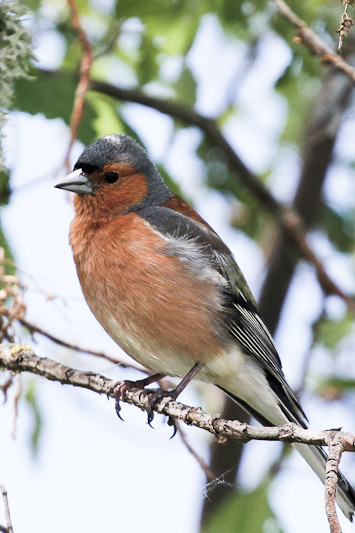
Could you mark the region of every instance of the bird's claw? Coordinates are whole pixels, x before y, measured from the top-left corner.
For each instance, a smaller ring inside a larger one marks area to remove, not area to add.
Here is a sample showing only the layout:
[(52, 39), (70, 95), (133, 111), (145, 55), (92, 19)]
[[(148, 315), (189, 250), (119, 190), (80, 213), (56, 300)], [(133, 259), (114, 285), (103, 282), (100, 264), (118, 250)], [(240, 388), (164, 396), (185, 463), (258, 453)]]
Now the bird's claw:
[(121, 421), (125, 421), (124, 420), (120, 413), (121, 412), (121, 408), (119, 399), (116, 399), (115, 406), (116, 413), (118, 417)]
[(171, 416), (168, 416), (168, 419), (167, 424), (172, 427), (173, 427), (173, 433), (170, 438), (170, 441), (176, 435), (178, 426), (177, 425), (177, 420)]
[(161, 389), (147, 389), (143, 392), (148, 396), (147, 417), (147, 421), (148, 425), (154, 429), (151, 423), (153, 421), (154, 417), (154, 408), (156, 405), (164, 396), (165, 391)]
[[(159, 403), (163, 398), (168, 397), (175, 400), (174, 388), (172, 391), (168, 391), (158, 388), (160, 389), (145, 389), (142, 392), (148, 396), (147, 415), (147, 422), (150, 427), (154, 429), (152, 422), (154, 418), (154, 409), (157, 403)], [(137, 387), (140, 383), (138, 382), (127, 380), (116, 382), (110, 389), (107, 394), (108, 397), (113, 395), (116, 401), (115, 408), (117, 415), (120, 420), (124, 421), (121, 415), (121, 410), (120, 401), (124, 396), (126, 392)], [(176, 420), (172, 417), (168, 415), (168, 425), (173, 427), (173, 434), (170, 438), (174, 437), (177, 431), (177, 425)]]
[(118, 417), (121, 421), (125, 421), (124, 420), (121, 415), (121, 410), (120, 401), (123, 397), (126, 392), (130, 390), (135, 387), (135, 381), (126, 380), (124, 381), (120, 381), (115, 383), (109, 390), (107, 394), (108, 397), (114, 394), (115, 400), (115, 409)]
[[(168, 391), (161, 389), (147, 389), (145, 392), (148, 396), (147, 421), (148, 425), (153, 428), (151, 423), (154, 418), (154, 409), (157, 403), (159, 403), (162, 399), (166, 397), (174, 399), (174, 394), (172, 394), (172, 391)], [(169, 426), (173, 427), (173, 434), (170, 438), (174, 437), (177, 431), (177, 425), (176, 420), (172, 417), (168, 415), (168, 422), (167, 422)]]

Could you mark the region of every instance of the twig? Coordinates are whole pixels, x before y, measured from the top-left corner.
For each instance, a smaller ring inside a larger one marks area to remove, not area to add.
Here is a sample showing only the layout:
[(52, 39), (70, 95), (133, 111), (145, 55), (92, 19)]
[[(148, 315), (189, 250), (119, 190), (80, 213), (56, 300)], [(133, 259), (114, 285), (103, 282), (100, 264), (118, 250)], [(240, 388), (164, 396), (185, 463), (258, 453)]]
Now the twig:
[(211, 481), (215, 480), (216, 477), (210, 469), (204, 460), (191, 446), (188, 441), (185, 433), (182, 429), (180, 424), (177, 424), (177, 432), (178, 432), (183, 443), (187, 449), (200, 465), (205, 474), (207, 481)]
[(336, 67), (336, 68), (341, 70), (355, 82), (355, 69), (350, 65), (323, 42), (318, 35), (309, 28), (304, 21), (297, 16), (283, 0), (273, 0), (273, 1), (279, 10), (298, 30), (298, 36), (297, 41), (302, 43), (307, 46), (310, 50), (324, 61), (330, 63)]
[(307, 242), (306, 237), (306, 233), (303, 227), (302, 221), (297, 213), (289, 207), (282, 218), (283, 226), (296, 245), (301, 255), (311, 263), (315, 269), (320, 283), (326, 294), (332, 294), (340, 297), (346, 303), (349, 310), (355, 313), (355, 300), (344, 293), (340, 288), (330, 277), (325, 270), (323, 265)]
[[(148, 375), (154, 374), (155, 373), (141, 366), (137, 365), (133, 362), (127, 362), (102, 352), (82, 347), (82, 346), (63, 340), (48, 332), (24, 318), (19, 316), (14, 316), (15, 321), (16, 320), (30, 331), (31, 334), (39, 334), (47, 338), (53, 342), (59, 345), (78, 352), (104, 359), (123, 369), (133, 369)], [(4, 394), (6, 402), (6, 396), (7, 388), (12, 384), (12, 380), (10, 379), (5, 384), (0, 387)], [(160, 382), (162, 388), (166, 389), (171, 386), (171, 382), (166, 379), (161, 379)]]
[(7, 393), (8, 389), (12, 386), (13, 382), (13, 381), (12, 377), (11, 377), (7, 379), (4, 384), (0, 386), (0, 388), (2, 391), (4, 395), (4, 405), (7, 401), (7, 397), (8, 399)]
[(18, 414), (18, 409), (19, 401), (21, 397), (22, 393), (22, 385), (21, 381), (19, 381), (17, 390), (14, 397), (14, 408), (13, 423), (11, 431), (11, 435), (14, 439), (16, 435), (17, 424)]
[[(191, 407), (168, 398), (164, 398), (154, 405), (154, 411), (175, 418), (213, 434), (221, 443), (230, 438), (245, 443), (254, 440), (276, 441), (324, 446), (330, 446), (332, 442), (339, 441), (342, 446), (342, 451), (355, 452), (355, 434), (349, 432), (329, 430), (323, 431), (303, 428), (295, 424), (289, 423), (279, 427), (262, 427), (252, 426), (235, 420), (230, 421), (219, 418), (219, 415), (210, 415), (206, 413), (199, 407)], [(80, 371), (64, 365), (53, 360), (36, 356), (32, 350), (23, 346), (11, 347), (2, 344), (0, 348), (0, 367), (15, 373), (29, 372), (44, 377), (49, 380), (87, 389), (115, 398), (114, 386), (115, 382), (97, 373)], [(132, 389), (124, 392), (121, 401), (134, 405), (147, 412), (151, 409), (148, 396), (143, 389)]]
[(110, 53), (113, 49), (115, 45), (121, 29), (124, 21), (123, 19), (119, 20), (114, 20), (111, 27), (109, 31), (109, 35), (108, 39), (106, 43), (101, 43), (97, 48), (93, 56), (95, 60), (101, 57)]
[(90, 73), (93, 60), (93, 53), (91, 44), (81, 24), (75, 0), (67, 0), (71, 15), (73, 26), (77, 32), (80, 43), (83, 49), (83, 54), (80, 66), (80, 77), (75, 94), (73, 109), (70, 126), (71, 137), (65, 162), (65, 166), (69, 172), (69, 157), (72, 146), (76, 138), (79, 125), (82, 118), (84, 106), (85, 97), (90, 85)]
[(2, 494), (3, 498), (5, 513), (7, 528), (5, 531), (8, 533), (13, 533), (13, 529), (11, 521), (9, 506), (8, 500), (7, 493), (5, 486), (0, 482), (0, 490)]
[(341, 1), (344, 5), (344, 9), (341, 20), (339, 28), (337, 32), (339, 36), (338, 48), (338, 52), (341, 52), (343, 43), (343, 38), (347, 36), (349, 32), (351, 27), (354, 25), (353, 18), (348, 17), (347, 11), (349, 6), (350, 5), (354, 4), (354, 0), (341, 0)]
[(326, 511), (331, 533), (341, 533), (341, 530), (336, 511), (335, 500), (338, 478), (338, 467), (343, 449), (342, 442), (337, 440), (335, 435), (328, 444), (329, 448), (329, 454), (326, 465), (325, 493)]
[(117, 358), (101, 352), (85, 348), (73, 343), (70, 343), (44, 330), (38, 326), (30, 322), (24, 318), (18, 317), (16, 315), (15, 319), (21, 324), (29, 330), (31, 334), (37, 333), (47, 338), (57, 344), (64, 347), (83, 353), (104, 359), (110, 362), (123, 368), (133, 368), (133, 369), (145, 372), (145, 369), (134, 364), (124, 362)]

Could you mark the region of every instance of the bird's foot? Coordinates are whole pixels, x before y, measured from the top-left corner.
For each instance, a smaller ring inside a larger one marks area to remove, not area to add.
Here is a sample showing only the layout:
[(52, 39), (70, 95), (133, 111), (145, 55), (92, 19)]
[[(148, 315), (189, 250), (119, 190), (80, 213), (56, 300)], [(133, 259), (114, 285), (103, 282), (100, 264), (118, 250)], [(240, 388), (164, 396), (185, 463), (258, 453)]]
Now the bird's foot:
[(127, 380), (117, 382), (110, 388), (108, 392), (108, 396), (114, 395), (116, 401), (115, 406), (116, 412), (118, 417), (123, 421), (123, 419), (120, 413), (121, 409), (120, 402), (128, 391), (136, 389), (141, 389), (154, 382), (164, 377), (164, 375), (160, 374), (154, 374), (143, 379), (135, 381)]
[[(175, 389), (170, 390), (158, 389), (147, 389), (143, 392), (148, 395), (148, 398), (147, 421), (150, 427), (154, 427), (151, 424), (154, 418), (154, 409), (159, 402), (164, 398), (175, 400), (180, 392)], [(177, 421), (172, 417), (168, 415), (168, 425), (173, 427), (173, 434), (170, 438), (174, 437), (177, 431)]]

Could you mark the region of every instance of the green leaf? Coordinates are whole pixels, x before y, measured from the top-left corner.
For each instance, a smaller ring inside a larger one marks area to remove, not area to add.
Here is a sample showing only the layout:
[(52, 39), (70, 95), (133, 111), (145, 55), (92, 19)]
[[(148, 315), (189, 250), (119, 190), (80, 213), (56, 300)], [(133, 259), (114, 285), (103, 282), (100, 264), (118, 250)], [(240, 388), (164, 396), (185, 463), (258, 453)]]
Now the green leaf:
[(153, 17), (159, 17), (166, 16), (170, 10), (171, 15), (175, 14), (180, 5), (180, 2), (175, 2), (172, 0), (156, 0), (153, 2), (148, 2), (145, 0), (136, 0), (133, 2), (130, 0), (119, 0), (116, 5), (116, 11), (115, 16), (127, 18), (132, 17), (137, 17), (143, 20)]
[(177, 97), (179, 101), (188, 105), (194, 106), (196, 99), (196, 82), (189, 68), (185, 65), (183, 69), (180, 77), (178, 81), (173, 86), (176, 92)]
[(194, 15), (190, 16), (185, 12), (184, 16), (177, 18), (170, 16), (158, 30), (158, 35), (164, 38), (164, 45), (162, 48), (164, 52), (170, 55), (183, 55), (185, 56), (190, 49), (195, 37), (199, 25), (200, 19)]
[[(61, 118), (69, 125), (72, 113), (74, 97), (78, 81), (73, 75), (65, 71), (53, 72), (37, 71), (31, 73), (36, 75), (36, 78), (31, 80), (25, 79), (18, 80), (15, 85), (15, 95), (14, 108), (32, 114), (43, 113), (48, 119)], [(78, 138), (85, 144), (89, 144), (96, 136), (96, 132), (92, 124), (97, 118), (97, 114), (92, 105), (91, 101), (87, 100), (84, 109), (83, 117), (79, 127)]]
[(0, 169), (0, 205), (4, 205), (8, 203), (10, 197), (9, 176), (10, 178), (9, 172), (7, 169)]
[(339, 342), (351, 332), (353, 328), (353, 316), (352, 318), (348, 312), (342, 318), (334, 321), (325, 319), (318, 324), (315, 333), (315, 338), (316, 342), (320, 343), (324, 346), (332, 350), (336, 348)]
[(341, 399), (345, 394), (349, 393), (353, 393), (355, 390), (355, 380), (353, 379), (338, 377), (328, 377), (320, 380), (320, 381), (317, 387), (317, 393), (324, 398), (330, 400)]
[(146, 84), (156, 79), (159, 69), (159, 64), (157, 61), (157, 54), (159, 50), (153, 43), (151, 39), (145, 34), (142, 39), (142, 42), (140, 50), (140, 58), (137, 67), (136, 73), (138, 77), (139, 83), (141, 86)]
[[(16, 273), (16, 269), (13, 263), (14, 258), (13, 257), (12, 252), (5, 235), (3, 232), (2, 225), (0, 225), (0, 247), (4, 249), (5, 259), (4, 267), (4, 271), (6, 275), (13, 275)], [(2, 284), (0, 284), (1, 289), (2, 288)]]
[(118, 105), (116, 100), (108, 96), (95, 92), (89, 91), (87, 95), (87, 101), (95, 112), (96, 112), (97, 116), (92, 122), (92, 126), (95, 131), (95, 137), (100, 137), (107, 134), (114, 133), (122, 133), (124, 130), (124, 126), (118, 115), (117, 110)]
[(40, 437), (42, 426), (42, 417), (39, 406), (35, 390), (34, 380), (30, 380), (28, 388), (26, 392), (25, 398), (32, 414), (33, 420), (32, 426), (31, 441), (31, 445), (33, 454), (36, 455), (38, 452), (39, 439)]
[(32, 11), (37, 11), (41, 4), (41, 0), (25, 0), (23, 3), (29, 7)]
[(230, 496), (218, 509), (202, 532), (203, 533), (260, 533), (270, 531), (274, 533), (281, 533), (282, 530), (274, 514), (269, 505), (267, 496), (268, 486), (263, 484), (251, 492), (239, 492)]
[(330, 240), (340, 251), (347, 252), (352, 252), (354, 248), (355, 218), (355, 214), (353, 210), (348, 213), (340, 214), (329, 206), (323, 205), (321, 213), (321, 220), (322, 226), (325, 230)]

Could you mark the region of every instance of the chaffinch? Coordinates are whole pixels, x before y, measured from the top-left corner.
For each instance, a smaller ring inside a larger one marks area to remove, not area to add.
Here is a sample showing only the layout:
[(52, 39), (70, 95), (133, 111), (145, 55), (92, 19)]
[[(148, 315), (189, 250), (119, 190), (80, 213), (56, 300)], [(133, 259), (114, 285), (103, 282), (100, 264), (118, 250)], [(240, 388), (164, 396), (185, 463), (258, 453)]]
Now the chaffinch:
[[(218, 386), (264, 426), (277, 426), (291, 421), (305, 428), (307, 419), (298, 400), (285, 379), (278, 354), (271, 336), (259, 315), (255, 302), (246, 282), (229, 249), (209, 225), (182, 199), (170, 191), (145, 151), (132, 138), (122, 135), (107, 135), (90, 144), (79, 157), (72, 173), (58, 183), (56, 187), (74, 192), (75, 217), (71, 225), (70, 240), (78, 275), (86, 301), (99, 322), (124, 351), (141, 364), (158, 374), (143, 381), (143, 385), (165, 375), (183, 377), (182, 382), (168, 395), (176, 397), (194, 376)], [(296, 448), (324, 483), (326, 455), (321, 447), (294, 444)], [(346, 516), (351, 520), (355, 507), (355, 492), (343, 475), (339, 473), (337, 501)]]

